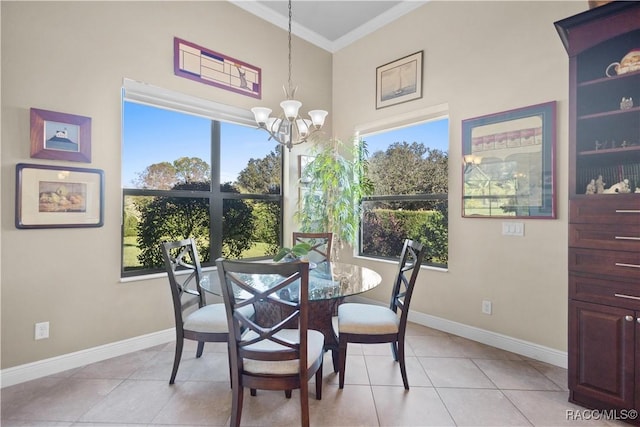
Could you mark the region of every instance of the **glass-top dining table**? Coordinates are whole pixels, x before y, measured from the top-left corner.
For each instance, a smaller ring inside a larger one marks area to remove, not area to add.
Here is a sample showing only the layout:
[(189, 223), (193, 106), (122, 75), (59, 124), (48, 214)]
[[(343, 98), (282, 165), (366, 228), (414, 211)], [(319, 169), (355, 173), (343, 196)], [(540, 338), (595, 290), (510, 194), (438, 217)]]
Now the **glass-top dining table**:
[[(327, 261), (311, 266), (309, 273), (309, 329), (314, 329), (322, 332), (325, 338), (325, 351), (332, 350), (332, 356), (335, 373), (337, 372), (338, 340), (332, 326), (332, 317), (337, 314), (337, 307), (345, 297), (359, 294), (372, 289), (379, 285), (382, 281), (380, 274), (369, 268), (342, 262)], [(217, 272), (210, 272), (208, 279), (202, 280), (201, 286), (206, 291), (221, 297), (221, 289)], [(271, 306), (265, 304), (264, 306), (256, 305), (256, 322), (260, 324), (270, 323), (269, 319), (278, 314), (274, 313)], [(268, 288), (276, 279), (267, 275), (256, 275), (251, 281), (258, 288)], [(284, 288), (280, 293), (280, 298), (289, 299), (293, 293)]]

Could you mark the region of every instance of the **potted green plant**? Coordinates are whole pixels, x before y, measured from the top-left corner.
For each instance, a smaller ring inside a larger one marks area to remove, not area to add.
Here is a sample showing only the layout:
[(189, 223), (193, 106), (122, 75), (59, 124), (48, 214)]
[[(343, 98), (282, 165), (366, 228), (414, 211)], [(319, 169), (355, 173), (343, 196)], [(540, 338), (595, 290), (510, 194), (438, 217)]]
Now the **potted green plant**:
[(302, 174), (307, 182), (304, 186), (295, 216), (302, 232), (332, 232), (336, 243), (332, 248), (342, 248), (345, 243), (353, 247), (357, 242), (358, 231), (361, 217), (361, 198), (373, 192), (373, 186), (367, 175), (368, 168), (366, 143), (358, 138), (349, 146), (345, 146), (339, 139), (317, 141), (311, 151), (312, 160), (306, 164)]
[(294, 261), (308, 254), (311, 249), (311, 244), (304, 242), (302, 242), (295, 245), (291, 248), (285, 247), (280, 248), (279, 250), (273, 258), (273, 261), (277, 262), (282, 260), (287, 261)]

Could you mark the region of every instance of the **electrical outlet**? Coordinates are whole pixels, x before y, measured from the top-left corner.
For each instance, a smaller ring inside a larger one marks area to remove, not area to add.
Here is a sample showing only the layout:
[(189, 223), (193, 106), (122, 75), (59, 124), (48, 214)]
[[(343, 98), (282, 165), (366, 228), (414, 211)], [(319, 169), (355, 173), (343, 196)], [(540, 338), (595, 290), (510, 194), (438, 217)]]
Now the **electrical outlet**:
[(45, 339), (49, 338), (49, 322), (41, 322), (35, 324), (35, 340)]
[(483, 300), (482, 303), (482, 313), (490, 315), (492, 314), (492, 302), (489, 300)]

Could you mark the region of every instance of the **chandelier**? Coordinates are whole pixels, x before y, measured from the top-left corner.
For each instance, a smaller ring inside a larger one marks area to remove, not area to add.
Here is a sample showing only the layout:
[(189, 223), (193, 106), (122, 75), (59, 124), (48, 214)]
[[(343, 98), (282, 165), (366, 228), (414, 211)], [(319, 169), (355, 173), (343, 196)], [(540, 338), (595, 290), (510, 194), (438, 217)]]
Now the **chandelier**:
[(323, 110), (313, 110), (308, 113), (311, 119), (304, 119), (299, 116), (299, 110), (302, 105), (302, 103), (294, 99), (296, 89), (292, 85), (291, 79), (292, 61), (292, 44), (291, 40), (292, 16), (291, 0), (289, 0), (288, 7), (289, 14), (288, 27), (288, 87), (283, 86), (286, 99), (280, 103), (283, 113), (278, 117), (270, 117), (272, 110), (265, 107), (255, 107), (251, 109), (254, 115), (259, 128), (268, 132), (271, 138), (275, 139), (278, 143), (287, 147), (291, 151), (292, 146), (306, 142), (309, 136), (321, 129), (323, 125), (328, 112)]

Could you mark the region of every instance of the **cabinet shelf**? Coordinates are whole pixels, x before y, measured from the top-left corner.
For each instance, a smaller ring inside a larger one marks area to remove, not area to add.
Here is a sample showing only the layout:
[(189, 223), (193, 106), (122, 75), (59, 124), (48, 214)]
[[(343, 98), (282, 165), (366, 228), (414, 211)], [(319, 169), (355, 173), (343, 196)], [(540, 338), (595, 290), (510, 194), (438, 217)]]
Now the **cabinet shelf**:
[(627, 80), (631, 80), (637, 77), (640, 77), (640, 71), (636, 71), (625, 74), (616, 76), (608, 77), (604, 77), (578, 83), (577, 85), (578, 89), (587, 88), (597, 85), (610, 85), (612, 86), (618, 84)]
[(584, 120), (595, 119), (620, 115), (624, 115), (636, 113), (640, 112), (640, 106), (637, 106), (627, 109), (614, 110), (591, 114), (585, 115), (578, 117), (578, 120)]
[(593, 156), (600, 156), (615, 155), (625, 153), (636, 153), (640, 152), (640, 146), (630, 146), (623, 148), (613, 148), (607, 149), (593, 150), (578, 152), (578, 156), (586, 156), (584, 157)]

